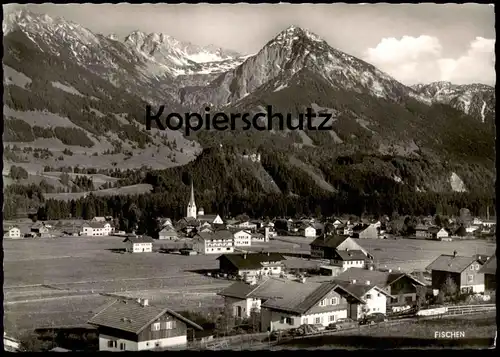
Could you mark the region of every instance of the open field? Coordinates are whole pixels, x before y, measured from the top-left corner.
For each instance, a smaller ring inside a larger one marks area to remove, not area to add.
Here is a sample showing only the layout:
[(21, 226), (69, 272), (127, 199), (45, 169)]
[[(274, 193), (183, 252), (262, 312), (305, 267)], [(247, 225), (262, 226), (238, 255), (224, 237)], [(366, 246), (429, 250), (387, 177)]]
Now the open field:
[[(455, 249), (459, 255), (470, 256), (478, 254), (492, 255), (496, 249), (496, 243), (479, 240), (465, 240), (448, 242), (410, 239), (384, 240), (380, 239), (355, 239), (355, 241), (368, 251), (375, 257), (375, 261), (379, 266), (394, 269), (400, 268), (404, 271), (422, 270), (441, 254), (452, 254)], [(278, 237), (278, 239), (273, 240), (269, 243), (273, 250), (309, 254), (309, 244), (315, 239), (302, 237)]]
[[(186, 256), (160, 253), (126, 254), (116, 252), (124, 247), (123, 237), (71, 237), (39, 239), (4, 240), (4, 303), (5, 315), (4, 322), (8, 331), (41, 327), (49, 325), (67, 325), (82, 324), (116, 295), (131, 297), (149, 298), (152, 303), (168, 303), (169, 307), (178, 310), (204, 310), (222, 305), (222, 299), (215, 293), (233, 282), (227, 280), (210, 278), (194, 271), (218, 268), (217, 255)], [(442, 252), (449, 253), (450, 246), (461, 254), (474, 254), (477, 246), (477, 252), (491, 254), (495, 249), (494, 245), (483, 242), (435, 242), (411, 240), (378, 241), (362, 240), (365, 247), (378, 247), (377, 253), (389, 263), (389, 259), (401, 260), (416, 257), (429, 262)], [(285, 251), (300, 251), (293, 243), (274, 240), (254, 246), (252, 250)], [(288, 268), (312, 268), (322, 264), (318, 261), (288, 257), (285, 264)], [(154, 247), (161, 247), (165, 242), (155, 242)]]
[[(4, 240), (4, 301), (5, 317), (4, 322), (8, 331), (15, 334), (17, 330), (54, 325), (72, 325), (84, 323), (105, 304), (115, 299), (111, 296), (120, 296), (148, 298), (153, 303), (166, 304), (175, 310), (205, 310), (222, 306), (222, 298), (216, 296), (216, 292), (230, 285), (231, 281), (206, 277), (190, 270), (218, 269), (217, 255), (184, 256), (172, 254), (155, 253), (133, 254), (121, 254), (113, 251), (124, 247), (121, 237), (67, 237), (63, 238)], [(289, 258), (286, 263), (291, 267), (310, 262)], [(161, 246), (164, 242), (155, 242), (155, 246)]]
[[(327, 349), (344, 348), (348, 349), (359, 348), (477, 348), (486, 348), (491, 346), (497, 329), (496, 322), (496, 311), (475, 315), (434, 319), (427, 319), (405, 322), (393, 325), (381, 324), (376, 326), (344, 331), (330, 335), (312, 337), (284, 342), (271, 350), (284, 350), (301, 348), (314, 349)], [(436, 339), (434, 334), (439, 331), (446, 331), (463, 332), (466, 337), (450, 339)]]

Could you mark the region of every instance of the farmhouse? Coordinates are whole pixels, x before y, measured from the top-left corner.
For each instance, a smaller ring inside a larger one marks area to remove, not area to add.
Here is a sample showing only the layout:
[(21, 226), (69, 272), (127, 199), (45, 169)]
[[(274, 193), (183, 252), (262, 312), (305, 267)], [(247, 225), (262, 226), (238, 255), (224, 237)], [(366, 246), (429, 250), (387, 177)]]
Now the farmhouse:
[(237, 231), (239, 232), (234, 233), (234, 245), (237, 246), (250, 246), (251, 244), (252, 238), (252, 234), (243, 230)]
[(433, 237), (431, 232), (429, 232), (429, 227), (421, 224), (420, 224), (415, 227), (415, 234), (416, 238), (421, 238), (425, 239)]
[(17, 239), (22, 238), (21, 235), (20, 229), (16, 226), (12, 226), (10, 227), (5, 227), (3, 228), (4, 234), (4, 238), (6, 238)]
[(449, 233), (443, 228), (435, 227), (431, 227), (430, 226), (429, 231), (432, 237), (432, 239), (439, 240), (440, 240), (443, 238), (447, 238), (449, 237)]
[(239, 223), (235, 225), (235, 227), (246, 230), (254, 231), (257, 229), (257, 225), (256, 224), (249, 221), (245, 221), (243, 222), (239, 222)]
[(300, 229), (301, 234), (305, 237), (316, 237), (316, 230), (312, 225), (308, 225)]
[(178, 239), (178, 234), (174, 227), (170, 225), (166, 225), (159, 231), (158, 235), (158, 239), (163, 240), (174, 240)]
[(298, 327), (303, 324), (318, 324), (326, 326), (342, 318), (351, 317), (351, 305), (356, 307), (364, 302), (357, 296), (342, 286), (332, 282), (319, 283), (290, 281), (286, 280), (270, 279), (260, 288), (253, 292), (251, 296), (259, 296), (261, 300), (261, 323), (263, 331), (284, 330)]
[(110, 234), (113, 230), (110, 223), (106, 222), (105, 223), (101, 222), (91, 222), (83, 224), (82, 228), (81, 235), (88, 236), (109, 236)]
[(496, 254), (495, 254), (491, 257), (490, 257), (479, 271), (479, 273), (485, 274), (484, 275), (485, 292), (486, 291), (496, 291), (496, 269), (497, 265), (496, 258)]
[(357, 320), (374, 313), (379, 313), (386, 314), (387, 302), (387, 298), (395, 298), (385, 290), (368, 280), (361, 280), (363, 281), (354, 280), (347, 282), (334, 280), (332, 283), (336, 284), (356, 299), (349, 304), (348, 317), (354, 320)]
[(333, 267), (338, 267), (338, 274), (346, 270), (354, 267), (361, 268), (365, 268), (366, 264), (366, 260), (368, 260), (365, 254), (360, 250), (350, 250), (347, 248), (344, 250), (335, 250), (332, 257), (330, 262)]
[(447, 278), (451, 278), (461, 292), (472, 292), (477, 293), (484, 292), (485, 287), (484, 282), (484, 274), (480, 272), (482, 264), (478, 257), (469, 257), (459, 256), (455, 253), (452, 255), (441, 255), (429, 265), (426, 269), (432, 272), (432, 288), (436, 294), (446, 282)]
[(137, 351), (159, 349), (172, 346), (187, 344), (187, 332), (188, 328), (203, 330), (202, 327), (168, 308), (148, 305), (148, 300), (117, 300), (90, 319), (89, 324), (97, 327), (99, 338), (99, 351)]
[(42, 222), (36, 222), (31, 228), (31, 232), (33, 236), (37, 237), (46, 238), (51, 236), (49, 232), (49, 227)]
[(224, 297), (224, 306), (231, 312), (232, 316), (239, 318), (247, 318), (251, 316), (252, 311), (260, 311), (261, 299), (252, 295), (252, 293), (261, 285), (250, 284), (243, 282), (236, 282), (216, 294)]
[(152, 251), (153, 241), (154, 240), (149, 237), (131, 236), (129, 236), (122, 242), (127, 243), (127, 251), (131, 253), (153, 252)]
[(264, 230), (264, 234), (257, 232), (252, 234), (251, 238), (253, 242), (257, 243), (268, 242), (271, 237), (275, 237), (276, 236), (276, 232), (275, 232), (269, 227), (265, 227)]
[(219, 261), (220, 271), (227, 274), (237, 276), (255, 277), (269, 275), (280, 275), (282, 271), (284, 258), (280, 253), (271, 253), (266, 253), (233, 254), (225, 254), (217, 258)]
[(160, 227), (165, 227), (169, 226), (173, 227), (173, 224), (171, 219), (170, 218), (160, 217), (156, 219)]
[(195, 234), (193, 238), (193, 246), (194, 250), (201, 254), (213, 254), (230, 253), (234, 252), (234, 238), (231, 232), (227, 230), (221, 230), (213, 233), (209, 233), (201, 232)]
[(340, 251), (348, 249), (349, 250), (358, 250), (363, 252), (370, 260), (374, 258), (352, 238), (348, 237), (349, 236), (331, 235), (324, 234), (314, 240), (310, 245), (311, 249), (311, 257), (315, 258), (326, 259), (333, 259), (335, 250), (339, 250)]
[(393, 296), (392, 299), (387, 300), (387, 306), (389, 307), (401, 305), (413, 305), (417, 299), (417, 287), (421, 286), (425, 286), (425, 283), (421, 282), (410, 275), (400, 272), (369, 270), (358, 268), (350, 268), (335, 278), (335, 281), (356, 282), (368, 281), (383, 289)]

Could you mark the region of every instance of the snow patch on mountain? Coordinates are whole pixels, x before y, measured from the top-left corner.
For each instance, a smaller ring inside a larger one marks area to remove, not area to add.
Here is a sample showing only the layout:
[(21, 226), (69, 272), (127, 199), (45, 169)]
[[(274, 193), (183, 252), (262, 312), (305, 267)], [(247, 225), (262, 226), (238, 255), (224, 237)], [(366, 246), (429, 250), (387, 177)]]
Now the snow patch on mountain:
[(78, 90), (73, 87), (69, 86), (66, 85), (56, 81), (51, 83), (53, 87), (57, 88), (71, 94), (83, 97), (84, 95), (78, 91)]
[(465, 185), (461, 178), (454, 172), (452, 172), (450, 179), (450, 183), (451, 187), (454, 192), (466, 192), (467, 190)]
[(485, 113), (486, 105), (487, 105), (485, 101), (483, 99), (483, 104), (481, 108), (481, 118), (483, 124), (485, 121)]
[(32, 81), (33, 80), (24, 74), (6, 65), (3, 65), (4, 77), (5, 84), (9, 85), (10, 84), (16, 85), (24, 89), (26, 89), (29, 84), (31, 84)]

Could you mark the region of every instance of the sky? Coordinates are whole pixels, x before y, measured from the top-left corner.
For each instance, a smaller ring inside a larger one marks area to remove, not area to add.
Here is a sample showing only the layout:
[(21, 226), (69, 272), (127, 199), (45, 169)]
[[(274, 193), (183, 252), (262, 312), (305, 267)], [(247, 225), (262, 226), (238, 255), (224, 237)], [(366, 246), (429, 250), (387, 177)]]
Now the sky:
[(220, 5), (204, 4), (153, 4), (137, 5), (122, 3), (121, 4), (11, 5), (3, 8), (7, 12), (26, 6), (32, 11), (53, 16), (60, 16), (83, 25), (94, 32), (124, 36), (135, 30), (164, 33), (181, 40), (201, 45), (213, 44), (245, 54), (254, 54), (279, 32), (292, 24), (309, 30), (321, 37), (333, 47), (367, 61), (407, 85), (437, 81), (448, 81), (458, 84), (481, 83), (495, 85), (495, 23), (494, 6), (485, 4), (368, 4), (362, 5), (340, 4), (293, 4), (224, 4)]

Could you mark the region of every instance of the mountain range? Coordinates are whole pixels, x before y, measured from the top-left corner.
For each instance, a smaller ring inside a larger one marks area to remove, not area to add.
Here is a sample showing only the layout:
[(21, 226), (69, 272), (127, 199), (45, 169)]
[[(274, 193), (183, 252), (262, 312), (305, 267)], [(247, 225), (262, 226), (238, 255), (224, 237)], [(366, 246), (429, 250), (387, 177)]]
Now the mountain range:
[[(405, 185), (416, 191), (476, 191), (494, 187), (495, 173), (494, 131), (495, 115), (495, 92), (493, 87), (481, 84), (457, 85), (445, 82), (406, 86), (367, 62), (336, 49), (312, 32), (293, 25), (277, 34), (255, 54), (246, 55), (213, 46), (200, 46), (177, 40), (166, 34), (135, 31), (124, 37), (98, 34), (72, 22), (22, 10), (4, 17), (4, 145), (50, 149), (52, 154), (40, 159), (21, 151), (12, 152), (7, 161), (26, 166), (32, 172), (41, 171), (44, 166), (69, 166), (137, 168), (144, 165), (159, 169), (186, 164), (196, 158), (203, 149), (215, 146), (242, 158), (256, 157), (249, 154), (262, 154), (263, 160), (250, 160), (244, 174), (258, 177), (264, 191), (273, 189), (292, 194), (304, 194), (297, 184), (291, 190), (289, 180), (313, 185), (326, 192), (335, 192), (352, 181), (352, 175), (363, 177), (373, 175), (387, 178), (395, 185)], [(276, 112), (298, 114), (309, 106), (316, 112), (331, 112), (333, 129), (328, 132), (274, 130), (266, 132), (236, 130), (229, 132), (200, 131), (188, 137), (177, 131), (144, 130), (145, 104), (166, 105), (170, 112), (199, 111), (206, 104), (227, 112), (258, 112), (270, 104)]]

